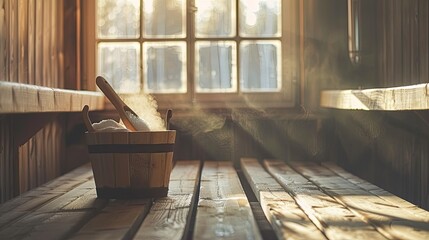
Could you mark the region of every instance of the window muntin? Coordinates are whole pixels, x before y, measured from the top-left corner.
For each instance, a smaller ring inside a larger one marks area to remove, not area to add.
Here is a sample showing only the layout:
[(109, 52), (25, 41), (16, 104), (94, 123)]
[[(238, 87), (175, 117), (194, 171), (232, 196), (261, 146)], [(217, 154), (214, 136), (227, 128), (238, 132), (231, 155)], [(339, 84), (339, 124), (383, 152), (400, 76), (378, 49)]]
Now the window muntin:
[[(140, 74), (136, 74), (132, 81), (133, 87), (126, 87), (130, 90), (124, 93), (140, 91), (157, 94), (181, 94), (188, 97), (182, 99), (202, 99), (202, 95), (222, 94), (259, 94), (261, 98), (251, 98), (266, 100), (262, 93), (281, 93), (280, 97), (289, 92), (291, 79), (285, 84), (285, 74), (282, 70), (281, 65), (285, 58), (285, 52), (282, 48), (283, 40), (281, 25), (283, 12), (282, 1), (278, 0), (262, 0), (254, 1), (257, 5), (248, 4), (253, 1), (203, 0), (185, 1), (171, 0), (162, 0), (160, 5), (176, 4), (176, 9), (168, 17), (182, 13), (181, 18), (176, 24), (182, 27), (173, 27), (176, 31), (153, 32), (146, 32), (148, 13), (154, 14), (158, 1), (141, 0), (141, 7), (142, 27), (138, 39), (119, 38), (115, 39), (97, 37), (98, 51), (103, 43), (119, 42), (123, 43), (139, 41), (141, 56), (138, 61)], [(249, 12), (256, 16), (256, 26), (252, 25), (251, 19), (243, 26), (243, 22)], [(165, 54), (175, 56), (168, 62), (161, 63)], [(98, 64), (97, 74), (105, 75), (102, 69), (108, 69)], [(168, 12), (168, 6), (163, 6), (161, 11)], [(213, 23), (222, 19), (222, 25)], [(186, 43), (179, 48), (175, 44), (180, 43)], [(183, 29), (184, 35), (180, 33), (177, 29)], [(166, 66), (178, 65), (171, 69)], [(155, 29), (170, 28), (161, 26)], [(270, 10), (263, 14), (265, 8)], [(172, 44), (170, 49), (166, 44)], [(135, 78), (140, 78), (138, 84)], [(156, 18), (160, 21), (159, 14)], [(167, 49), (161, 51), (161, 47)], [(194, 2), (195, 6), (190, 3)]]

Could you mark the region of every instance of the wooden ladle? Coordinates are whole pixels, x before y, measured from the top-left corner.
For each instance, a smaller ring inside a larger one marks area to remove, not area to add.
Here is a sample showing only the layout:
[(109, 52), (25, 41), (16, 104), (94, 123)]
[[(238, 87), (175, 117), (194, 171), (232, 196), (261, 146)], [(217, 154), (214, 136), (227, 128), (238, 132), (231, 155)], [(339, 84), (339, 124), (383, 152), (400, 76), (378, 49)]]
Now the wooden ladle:
[(88, 113), (89, 109), (88, 105), (85, 105), (82, 111), (83, 120), (86, 127), (89, 133), (90, 132), (95, 132), (95, 130), (89, 118), (89, 114)]
[(138, 129), (134, 125), (132, 121), (130, 121), (129, 117), (126, 113), (127, 111), (131, 115), (137, 119), (139, 119), (138, 115), (127, 105), (122, 100), (107, 81), (106, 79), (99, 75), (96, 79), (96, 83), (97, 85), (114, 106), (118, 112), (120, 117), (127, 128), (132, 131), (137, 131)]

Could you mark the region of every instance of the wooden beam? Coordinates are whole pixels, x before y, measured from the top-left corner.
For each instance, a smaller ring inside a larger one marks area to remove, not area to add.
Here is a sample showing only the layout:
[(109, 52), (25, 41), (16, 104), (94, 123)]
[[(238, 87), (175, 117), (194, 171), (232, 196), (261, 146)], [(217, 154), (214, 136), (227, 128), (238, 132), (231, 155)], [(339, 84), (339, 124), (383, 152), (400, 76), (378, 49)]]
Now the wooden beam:
[(425, 84), (420, 84), (407, 86), (387, 88), (380, 88), (360, 90), (326, 90), (321, 92), (320, 106), (326, 108), (357, 110), (374, 110), (389, 111), (412, 110), (422, 110), (429, 109), (429, 86), (426, 82)]

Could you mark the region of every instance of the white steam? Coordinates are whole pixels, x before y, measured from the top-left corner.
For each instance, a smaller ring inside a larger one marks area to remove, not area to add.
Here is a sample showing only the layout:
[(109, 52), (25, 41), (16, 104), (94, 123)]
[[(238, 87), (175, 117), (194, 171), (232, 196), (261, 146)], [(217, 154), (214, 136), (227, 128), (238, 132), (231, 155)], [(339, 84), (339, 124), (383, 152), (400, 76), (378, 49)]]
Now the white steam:
[(146, 124), (150, 131), (159, 131), (166, 130), (165, 124), (160, 114), (157, 109), (158, 105), (155, 99), (151, 95), (145, 94), (135, 94), (122, 97), (124, 101), (139, 117), (142, 121)]

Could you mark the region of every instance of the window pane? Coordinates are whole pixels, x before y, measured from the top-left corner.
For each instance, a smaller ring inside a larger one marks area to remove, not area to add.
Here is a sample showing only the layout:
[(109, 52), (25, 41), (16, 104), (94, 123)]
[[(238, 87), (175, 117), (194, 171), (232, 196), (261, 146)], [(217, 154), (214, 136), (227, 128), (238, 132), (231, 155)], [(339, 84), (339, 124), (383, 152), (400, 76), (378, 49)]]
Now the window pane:
[(110, 83), (114, 89), (121, 93), (136, 93), (140, 92), (140, 51), (140, 43), (132, 43), (98, 43), (98, 75), (104, 76)]
[(236, 85), (236, 44), (232, 41), (200, 41), (196, 43), (196, 92), (235, 92), (237, 88)]
[(144, 75), (145, 81), (144, 88), (145, 92), (154, 93), (185, 93), (187, 89), (186, 86), (186, 42), (144, 42), (143, 47), (144, 51), (143, 55), (144, 69)]
[(186, 36), (185, 32), (186, 6), (186, 0), (143, 0), (144, 28), (144, 36), (148, 38), (178, 38)]
[(240, 36), (253, 37), (279, 37), (281, 34), (281, 0), (254, 0), (250, 1), (246, 0), (240, 0), (239, 10), (240, 24)]
[(281, 63), (280, 57), (281, 49), (280, 41), (243, 41), (240, 46), (240, 58), (241, 90), (244, 92), (267, 92), (280, 91), (281, 85), (281, 77), (280, 70)]
[(138, 38), (140, 35), (140, 0), (123, 0), (119, 1), (115, 0), (97, 0), (97, 37), (100, 38), (110, 39), (119, 38)]
[(230, 37), (235, 36), (235, 26), (236, 2), (229, 0), (196, 0), (195, 2), (197, 9), (195, 21), (196, 29), (196, 37)]

